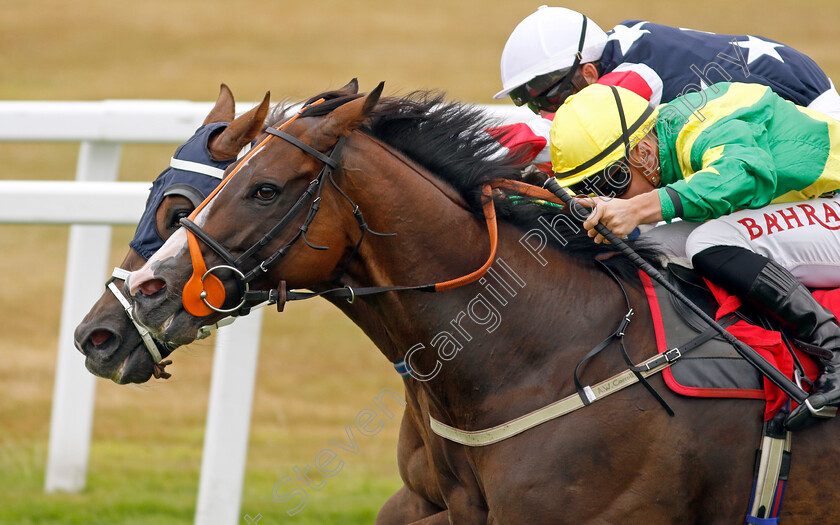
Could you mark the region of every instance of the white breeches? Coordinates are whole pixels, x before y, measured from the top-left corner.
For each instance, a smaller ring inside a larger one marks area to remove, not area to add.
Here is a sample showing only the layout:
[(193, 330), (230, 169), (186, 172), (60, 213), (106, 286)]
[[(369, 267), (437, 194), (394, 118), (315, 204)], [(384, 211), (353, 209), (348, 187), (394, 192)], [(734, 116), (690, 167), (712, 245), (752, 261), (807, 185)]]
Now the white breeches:
[(807, 286), (815, 288), (840, 287), (840, 197), (835, 197), (788, 203), (776, 204), (753, 210), (742, 210), (699, 225), (690, 234), (686, 242), (686, 254), (689, 259), (706, 248), (724, 245), (739, 246), (771, 259), (787, 269), (801, 282)]

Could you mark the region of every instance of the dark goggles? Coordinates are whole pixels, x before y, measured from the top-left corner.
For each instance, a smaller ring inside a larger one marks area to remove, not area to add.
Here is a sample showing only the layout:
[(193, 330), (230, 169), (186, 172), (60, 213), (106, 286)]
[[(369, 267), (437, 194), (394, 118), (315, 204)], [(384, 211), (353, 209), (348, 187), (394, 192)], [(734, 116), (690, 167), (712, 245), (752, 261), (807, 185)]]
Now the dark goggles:
[(555, 112), (574, 91), (572, 81), (580, 64), (586, 32), (587, 22), (586, 16), (582, 14), (583, 18), (579, 43), (575, 59), (571, 67), (537, 76), (523, 85), (511, 90), (510, 95), (515, 105), (520, 106), (526, 104), (535, 114), (540, 111)]
[(568, 97), (574, 93), (574, 87), (571, 82), (575, 72), (571, 72), (568, 77), (554, 86), (545, 93), (529, 101), (527, 105), (534, 113), (538, 113), (542, 110), (551, 113), (555, 113)]
[(537, 76), (525, 84), (514, 89), (510, 92), (510, 96), (515, 105), (521, 106), (530, 102), (536, 98), (545, 95), (563, 81), (571, 73), (570, 68), (564, 69)]
[(526, 104), (535, 114), (541, 110), (555, 112), (562, 104), (574, 91), (571, 81), (576, 71), (569, 68), (538, 76), (527, 83), (512, 90), (510, 95), (515, 105), (520, 106)]

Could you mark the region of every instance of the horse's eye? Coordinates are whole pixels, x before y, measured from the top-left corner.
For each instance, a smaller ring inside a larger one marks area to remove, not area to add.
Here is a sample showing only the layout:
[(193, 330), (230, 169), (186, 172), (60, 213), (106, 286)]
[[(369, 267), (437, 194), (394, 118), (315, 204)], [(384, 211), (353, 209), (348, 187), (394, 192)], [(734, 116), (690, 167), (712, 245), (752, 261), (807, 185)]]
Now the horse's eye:
[(168, 228), (177, 229), (180, 225), (180, 220), (189, 216), (192, 210), (179, 210), (174, 213), (168, 226)]
[(263, 184), (258, 187), (254, 193), (254, 197), (260, 200), (267, 201), (274, 199), (277, 195), (278, 191), (276, 187), (272, 185), (268, 184)]

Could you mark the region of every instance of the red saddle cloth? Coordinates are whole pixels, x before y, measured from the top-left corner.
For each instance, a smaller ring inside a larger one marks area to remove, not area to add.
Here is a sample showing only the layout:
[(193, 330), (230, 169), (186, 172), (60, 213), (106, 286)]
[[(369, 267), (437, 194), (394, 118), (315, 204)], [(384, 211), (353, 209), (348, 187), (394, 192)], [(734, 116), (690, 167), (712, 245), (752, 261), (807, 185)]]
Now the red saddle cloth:
[[(764, 420), (769, 420), (782, 408), (788, 399), (787, 395), (765, 377), (762, 377), (764, 389), (704, 388), (679, 383), (670, 368), (663, 371), (665, 381), (671, 389), (680, 394), (697, 397), (720, 397), (765, 399)], [(729, 332), (747, 345), (754, 349), (788, 377), (793, 379), (794, 361), (779, 332), (768, 330), (740, 320), (727, 328)], [(642, 278), (648, 297), (655, 329), (658, 349), (660, 353), (669, 350), (659, 307), (659, 302), (649, 277), (642, 273)], [(738, 309), (742, 305), (741, 300), (713, 284), (706, 281), (709, 288), (720, 305), (715, 316), (718, 320)], [(814, 296), (822, 304), (840, 317), (840, 289), (815, 291)], [(812, 380), (819, 374), (819, 367), (812, 357), (797, 350), (797, 355), (804, 368), (806, 376)]]

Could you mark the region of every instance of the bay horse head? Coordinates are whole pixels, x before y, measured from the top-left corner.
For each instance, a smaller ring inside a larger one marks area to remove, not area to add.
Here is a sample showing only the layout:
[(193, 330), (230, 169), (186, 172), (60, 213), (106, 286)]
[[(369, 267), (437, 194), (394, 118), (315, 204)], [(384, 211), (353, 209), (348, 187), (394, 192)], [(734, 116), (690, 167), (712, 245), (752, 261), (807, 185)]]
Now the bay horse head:
[[(175, 344), (186, 344), (195, 339), (201, 326), (218, 321), (242, 306), (242, 286), (266, 288), (281, 279), (293, 287), (314, 287), (335, 278), (338, 267), (348, 254), (350, 240), (343, 226), (358, 225), (352, 204), (343, 192), (324, 192), (326, 185), (335, 184), (332, 174), (341, 159), (340, 148), (330, 157), (320, 152), (332, 150), (362, 123), (378, 101), (382, 89), (381, 85), (365, 97), (353, 94), (323, 102), (313, 101), (295, 118), (287, 122), (282, 132), (271, 128), (253, 150), (241, 160), (233, 172), (200, 208), (194, 211), (188, 222), (197, 225), (203, 243), (209, 242), (217, 251), (190, 251), (197, 240), (191, 228), (179, 230), (155, 256), (131, 277), (129, 292), (137, 303), (138, 317), (155, 335)], [(216, 297), (200, 298), (199, 294), (214, 285), (218, 285)], [(271, 235), (267, 236), (263, 226), (276, 220)], [(256, 259), (273, 249), (269, 263)], [(190, 283), (196, 283), (200, 290), (189, 296)], [(273, 140), (280, 132), (294, 141)], [(211, 239), (223, 239), (228, 248), (221, 247)], [(193, 299), (182, 302), (182, 293)], [(250, 268), (244, 267), (253, 260), (257, 262)], [(286, 257), (295, 264), (284, 264)], [(243, 259), (237, 264), (233, 258)], [(186, 285), (187, 292), (180, 291)]]
[(145, 382), (153, 375), (168, 377), (167, 373), (157, 363), (174, 349), (173, 345), (162, 343), (147, 336), (141, 326), (136, 328), (121, 301), (125, 301), (120, 290), (124, 276), (141, 266), (180, 226), (180, 219), (187, 216), (221, 181), (225, 169), (237, 159), (237, 155), (261, 130), (269, 108), (267, 94), (262, 103), (243, 115), (235, 118), (233, 93), (222, 83), (217, 101), (195, 134), (176, 150), (169, 167), (160, 174), (153, 183), (145, 209), (127, 254), (106, 285), (106, 289), (76, 329), (74, 336), (76, 346), (86, 357), (86, 366), (90, 372), (101, 377), (109, 378), (118, 383)]

